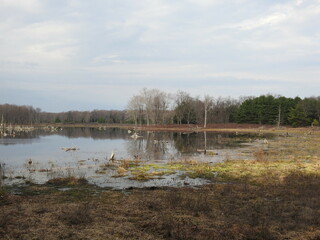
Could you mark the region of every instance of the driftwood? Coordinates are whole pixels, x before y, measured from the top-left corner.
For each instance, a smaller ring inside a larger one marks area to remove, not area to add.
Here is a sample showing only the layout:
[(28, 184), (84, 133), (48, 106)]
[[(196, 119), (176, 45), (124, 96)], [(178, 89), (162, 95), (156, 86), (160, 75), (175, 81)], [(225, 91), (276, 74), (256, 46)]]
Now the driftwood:
[(131, 134), (131, 138), (135, 139), (140, 138), (142, 138), (142, 136), (140, 136), (136, 133), (135, 132), (132, 136)]
[(79, 148), (73, 147), (66, 147), (64, 148), (61, 149), (67, 152), (68, 151), (74, 151), (79, 150)]

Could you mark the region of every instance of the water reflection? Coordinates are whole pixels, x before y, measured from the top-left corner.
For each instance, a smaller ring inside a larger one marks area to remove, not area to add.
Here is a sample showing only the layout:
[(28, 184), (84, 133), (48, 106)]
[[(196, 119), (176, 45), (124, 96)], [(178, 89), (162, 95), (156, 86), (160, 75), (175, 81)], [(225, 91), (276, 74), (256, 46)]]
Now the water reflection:
[(178, 154), (178, 150), (173, 147), (173, 134), (165, 132), (153, 132), (147, 131), (149, 132), (143, 132), (139, 134), (143, 137), (130, 141), (126, 141), (126, 147), (128, 154), (134, 158), (145, 160), (166, 160), (173, 156)]
[[(246, 142), (250, 139), (255, 137), (247, 134), (220, 133), (204, 132), (195, 133), (179, 132), (160, 132), (144, 131), (137, 133), (142, 137), (135, 139), (130, 138), (131, 134), (126, 129), (114, 128), (103, 129), (93, 128), (63, 128), (56, 132), (49, 132), (42, 129), (38, 129), (27, 133), (22, 133), (14, 138), (0, 138), (0, 142), (1, 160), (8, 159), (6, 160), (14, 161), (22, 157), (24, 153), (26, 158), (36, 158), (41, 156), (43, 160), (51, 160), (56, 156), (61, 154), (61, 149), (81, 149), (74, 154), (80, 159), (84, 159), (93, 157), (106, 158), (114, 151), (117, 159), (140, 159), (145, 161), (158, 160), (168, 160), (187, 155), (196, 155), (200, 153), (206, 153), (206, 151), (240, 147), (240, 144)], [(19, 146), (23, 144), (27, 146)]]
[[(187, 157), (197, 158), (204, 161), (213, 162), (224, 161), (226, 155), (236, 158), (238, 153), (235, 149), (239, 149), (242, 143), (246, 143), (250, 139), (258, 138), (258, 136), (243, 134), (223, 133), (201, 132), (197, 133), (179, 132), (164, 132), (142, 131), (137, 133), (141, 138), (132, 139), (130, 134), (127, 129), (113, 128), (101, 129), (95, 128), (63, 128), (53, 132), (40, 129), (25, 133), (21, 133), (14, 138), (0, 138), (0, 163), (6, 163), (7, 175), (12, 179), (21, 179), (19, 177), (29, 178), (36, 182), (43, 182), (55, 176), (75, 174), (88, 177), (93, 182), (103, 186), (113, 186), (112, 184), (120, 185), (124, 182), (137, 185), (141, 185), (126, 178), (120, 179), (112, 178), (116, 169), (107, 169), (104, 175), (98, 175), (96, 171), (100, 171), (100, 166), (108, 163), (111, 152), (114, 152), (116, 160), (138, 160), (144, 163), (158, 162), (163, 163), (170, 161)], [(213, 150), (216, 154), (203, 154)], [(71, 148), (76, 150), (72, 151), (65, 151), (66, 148)], [(180, 180), (175, 180), (176, 185)], [(169, 183), (173, 181), (167, 179)], [(187, 183), (192, 185), (192, 180), (191, 182)]]

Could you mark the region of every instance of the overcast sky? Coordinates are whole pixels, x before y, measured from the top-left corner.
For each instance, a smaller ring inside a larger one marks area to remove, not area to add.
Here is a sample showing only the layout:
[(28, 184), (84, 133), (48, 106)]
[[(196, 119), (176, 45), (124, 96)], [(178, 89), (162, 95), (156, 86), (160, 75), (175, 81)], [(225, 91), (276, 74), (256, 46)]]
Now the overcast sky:
[(288, 97), (320, 95), (320, 0), (148, 0), (0, 0), (0, 103), (6, 103), (39, 107), (44, 111), (88, 110), (99, 109), (124, 109), (130, 97), (144, 88), (157, 88), (167, 92), (174, 93), (180, 90), (202, 97), (206, 94), (217, 97), (257, 96), (268, 93), (284, 95)]

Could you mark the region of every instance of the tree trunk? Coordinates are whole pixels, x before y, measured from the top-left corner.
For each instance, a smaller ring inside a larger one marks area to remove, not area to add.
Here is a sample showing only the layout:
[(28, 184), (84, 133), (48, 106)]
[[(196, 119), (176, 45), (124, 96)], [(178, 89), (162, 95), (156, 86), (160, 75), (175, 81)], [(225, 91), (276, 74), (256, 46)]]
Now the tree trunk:
[(281, 103), (279, 106), (278, 116), (278, 120), (277, 127), (280, 128), (281, 116)]
[(205, 111), (204, 124), (204, 128), (206, 128), (207, 124), (207, 108), (205, 105)]

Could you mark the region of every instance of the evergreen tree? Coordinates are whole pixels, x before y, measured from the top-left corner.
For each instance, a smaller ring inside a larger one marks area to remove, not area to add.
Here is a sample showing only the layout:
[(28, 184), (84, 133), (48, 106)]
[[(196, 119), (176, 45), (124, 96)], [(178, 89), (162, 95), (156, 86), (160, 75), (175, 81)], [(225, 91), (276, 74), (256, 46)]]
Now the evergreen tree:
[(288, 119), (290, 123), (293, 127), (306, 126), (311, 124), (311, 122), (309, 118), (307, 116), (301, 104), (297, 104), (296, 107), (292, 108), (289, 113), (288, 115)]

